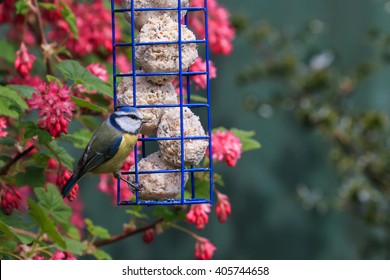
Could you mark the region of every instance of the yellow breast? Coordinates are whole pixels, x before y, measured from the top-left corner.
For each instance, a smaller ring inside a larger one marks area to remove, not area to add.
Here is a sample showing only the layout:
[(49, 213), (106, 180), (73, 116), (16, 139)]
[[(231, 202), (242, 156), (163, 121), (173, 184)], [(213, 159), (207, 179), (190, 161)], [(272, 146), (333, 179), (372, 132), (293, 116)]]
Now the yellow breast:
[(112, 158), (93, 170), (92, 172), (95, 173), (111, 173), (116, 171), (120, 169), (126, 159), (129, 155), (138, 139), (138, 135), (135, 135), (125, 134), (122, 136), (122, 140), (119, 148), (116, 154)]

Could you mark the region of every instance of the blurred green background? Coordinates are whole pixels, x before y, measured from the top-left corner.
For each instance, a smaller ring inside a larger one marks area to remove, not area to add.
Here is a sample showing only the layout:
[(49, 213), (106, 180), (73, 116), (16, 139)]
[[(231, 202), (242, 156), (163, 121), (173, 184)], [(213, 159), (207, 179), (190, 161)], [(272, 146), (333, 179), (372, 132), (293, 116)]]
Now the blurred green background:
[[(212, 57), (218, 69), (218, 76), (212, 83), (213, 127), (224, 126), (256, 131), (256, 139), (262, 143), (261, 149), (243, 155), (236, 168), (218, 168), (227, 185), (221, 191), (229, 195), (233, 212), (226, 224), (219, 224), (214, 214), (210, 216), (210, 221), (202, 235), (210, 239), (217, 246), (214, 259), (339, 259), (388, 258), (386, 250), (374, 250), (368, 255), (367, 239), (380, 242), (386, 232), (382, 227), (367, 223), (357, 215), (325, 206), (316, 210), (305, 207), (297, 194), (297, 188), (304, 186), (337, 197), (336, 190), (340, 188), (341, 181), (340, 176), (329, 155), (330, 143), (317, 131), (305, 126), (295, 118), (292, 111), (269, 104), (274, 84), (263, 78), (246, 85), (238, 83), (238, 76), (248, 64), (263, 63), (249, 42), (245, 32), (239, 32), (236, 36), (233, 53), (229, 56)], [(363, 60), (373, 57), (373, 49), (365, 43), (366, 34), (372, 27), (379, 26), (383, 32), (389, 31), (389, 2), (361, 0), (297, 0), (249, 1), (220, 0), (239, 22), (244, 18), (249, 29), (254, 22), (266, 21), (280, 30), (293, 33), (309, 22), (315, 25), (316, 46), (334, 51), (337, 69), (347, 72)], [(192, 259), (194, 242), (192, 238), (170, 229), (168, 234), (159, 235), (150, 246), (141, 242), (141, 235), (118, 242), (105, 249), (117, 259)], [(348, 100), (350, 107), (364, 110), (368, 109), (381, 110), (388, 114), (390, 99), (388, 91), (388, 68), (386, 64), (362, 82), (356, 92)], [(120, 229), (125, 218), (123, 211), (116, 206), (108, 207), (112, 199), (98, 192), (92, 197), (86, 197), (88, 192), (81, 189), (82, 198), (88, 200), (84, 214), (114, 233)], [(105, 205), (99, 214), (97, 205)], [(97, 183), (97, 178), (90, 178), (91, 183)]]

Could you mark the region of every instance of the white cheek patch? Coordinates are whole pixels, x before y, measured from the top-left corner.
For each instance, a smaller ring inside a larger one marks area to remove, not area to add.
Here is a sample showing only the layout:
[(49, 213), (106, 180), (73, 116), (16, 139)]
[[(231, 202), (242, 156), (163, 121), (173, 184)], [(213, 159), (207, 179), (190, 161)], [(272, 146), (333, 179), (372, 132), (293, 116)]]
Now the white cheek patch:
[(137, 128), (131, 118), (127, 117), (119, 117), (115, 119), (118, 125), (122, 130), (127, 132), (134, 133), (137, 129)]

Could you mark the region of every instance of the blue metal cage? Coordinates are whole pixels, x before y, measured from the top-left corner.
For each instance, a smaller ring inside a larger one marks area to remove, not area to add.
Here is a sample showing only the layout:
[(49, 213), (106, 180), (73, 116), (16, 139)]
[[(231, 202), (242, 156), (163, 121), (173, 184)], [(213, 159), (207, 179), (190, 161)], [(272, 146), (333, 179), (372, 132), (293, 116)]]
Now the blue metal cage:
[[(139, 171), (136, 163), (134, 172), (126, 171), (121, 172), (124, 174), (134, 174), (137, 185), (139, 174), (165, 173), (181, 173), (181, 191), (177, 199), (153, 200), (144, 200), (139, 198), (139, 191), (136, 192), (133, 200), (121, 200), (120, 179), (117, 183), (117, 205), (164, 205), (187, 204), (213, 203), (213, 163), (211, 158), (212, 152), (211, 133), (210, 90), (209, 52), (208, 37), (208, 17), (207, 0), (204, 0), (203, 7), (181, 7), (181, 0), (178, 0), (178, 4), (176, 8), (163, 8), (159, 7), (147, 8), (134, 8), (134, 0), (130, 0), (130, 6), (117, 8), (114, 0), (111, 0), (112, 30), (113, 85), (114, 91), (114, 107), (117, 108), (117, 80), (121, 77), (132, 77), (133, 81), (133, 106), (139, 108), (180, 107), (180, 137), (161, 138), (155, 137), (145, 137), (142, 135), (139, 139), (142, 143), (140, 156), (146, 157), (146, 146), (150, 141), (165, 140), (180, 140), (181, 148), (181, 167), (176, 169), (166, 170), (161, 170)], [(171, 11), (176, 9), (178, 17), (178, 40), (166, 42), (152, 42), (136, 43), (136, 31), (134, 23), (134, 12), (143, 11)], [(136, 79), (140, 76), (161, 76), (163, 75), (173, 75), (178, 77), (180, 89), (179, 96), (179, 104), (175, 105), (170, 104), (164, 105), (143, 105), (136, 106)], [(156, 44), (178, 44), (179, 62), (179, 72), (159, 72), (139, 73), (135, 57), (135, 51), (137, 46)], [(209, 145), (209, 162), (209, 167), (184, 166), (184, 140), (208, 139)], [(207, 136), (184, 136), (184, 132), (183, 107), (194, 108), (202, 108), (207, 111)], [(198, 72), (184, 71), (182, 68), (182, 44), (196, 43), (204, 46), (206, 66), (206, 72)], [(200, 39), (189, 41), (182, 41), (182, 21), (181, 10), (188, 10), (183, 20), (187, 27), (192, 12), (204, 12), (205, 39)], [(192, 102), (191, 95), (191, 81), (189, 77), (193, 75), (205, 75), (207, 80), (207, 86), (205, 90), (207, 101), (206, 103), (196, 102)], [(126, 12), (130, 12), (131, 18), (131, 22), (129, 26), (131, 29), (131, 42), (117, 42), (115, 28), (117, 16), (122, 16)], [(117, 64), (117, 50), (123, 47), (131, 47), (131, 73), (118, 73)], [(195, 173), (199, 172), (208, 173), (209, 183), (208, 197), (201, 197), (197, 194)], [(189, 173), (188, 187), (191, 191), (185, 196), (185, 180), (184, 173)], [(137, 144), (134, 149), (135, 164), (139, 158)], [(185, 97), (184, 88), (185, 84), (186, 81), (186, 100)]]

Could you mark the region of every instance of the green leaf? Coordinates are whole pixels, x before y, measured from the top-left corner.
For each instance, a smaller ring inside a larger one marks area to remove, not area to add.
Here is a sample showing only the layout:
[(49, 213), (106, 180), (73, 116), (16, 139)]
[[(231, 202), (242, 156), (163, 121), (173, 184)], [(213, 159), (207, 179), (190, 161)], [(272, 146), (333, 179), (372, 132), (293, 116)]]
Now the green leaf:
[(66, 245), (67, 250), (76, 255), (82, 255), (88, 248), (89, 247), (85, 244), (79, 241), (65, 237), (64, 238)]
[(26, 185), (30, 186), (34, 188), (42, 187), (45, 183), (44, 168), (41, 167), (30, 166), (26, 167), (26, 171), (23, 173), (20, 172), (16, 174), (15, 178), (15, 182), (16, 186), (26, 186)]
[(11, 215), (6, 215), (2, 212), (0, 212), (0, 220), (7, 224), (9, 226), (22, 229), (31, 229), (34, 225), (30, 223), (26, 223), (21, 214), (19, 213), (21, 212), (15, 212)]
[(187, 214), (183, 211), (174, 211), (173, 208), (168, 208), (164, 206), (156, 206), (158, 207), (154, 207), (152, 214), (156, 217), (163, 218), (165, 222), (167, 222), (179, 220), (184, 220), (186, 215)]
[(85, 125), (91, 130), (95, 130), (96, 129), (100, 126), (100, 122), (98, 121), (96, 117), (88, 116), (89, 115), (84, 115), (80, 117), (80, 121)]
[(2, 39), (4, 40), (0, 40), (0, 58), (4, 59), (4, 61), (8, 62), (8, 63), (13, 65), (15, 60), (15, 54), (17, 50), (18, 47), (12, 42), (8, 39)]
[(13, 118), (18, 118), (19, 116), (20, 111), (15, 108), (10, 100), (0, 98), (0, 116), (5, 116)]
[(109, 238), (110, 236), (108, 230), (100, 226), (95, 226), (91, 220), (87, 218), (85, 220), (87, 227), (88, 232), (92, 235), (97, 237), (104, 238)]
[(7, 87), (20, 93), (22, 97), (29, 99), (32, 98), (33, 93), (36, 92), (36, 89), (32, 87), (23, 85), (8, 85)]
[[(195, 197), (200, 198), (210, 199), (210, 185), (209, 181), (201, 179), (197, 179), (195, 182)], [(192, 196), (191, 191), (187, 191), (186, 189), (185, 194), (185, 198), (191, 198)]]
[(75, 148), (80, 148), (84, 149), (86, 147), (90, 140), (93, 134), (90, 130), (86, 129), (83, 129), (76, 131), (67, 135), (63, 135), (60, 139), (65, 140), (71, 142)]
[(17, 14), (19, 14), (26, 15), (29, 10), (29, 8), (26, 0), (19, 0), (15, 3), (16, 13)]
[(203, 97), (199, 95), (191, 94), (191, 102), (195, 102), (193, 101), (199, 102), (206, 103), (208, 102), (207, 98)]
[(65, 60), (57, 64), (57, 68), (63, 75), (67, 79), (71, 80), (77, 84), (83, 84), (88, 91), (97, 91), (98, 93), (102, 93), (108, 96), (112, 97), (112, 87), (108, 84), (104, 82), (90, 72), (85, 68), (81, 66), (81, 65), (78, 61), (70, 60)]
[(38, 136), (38, 140), (40, 144), (45, 144), (49, 143), (52, 139), (50, 133), (45, 130), (39, 128), (36, 123), (29, 121), (30, 122), (26, 122), (22, 123), (22, 127), (25, 128), (24, 138), (31, 138), (35, 136)]
[(27, 244), (31, 243), (33, 239), (32, 237), (17, 233), (5, 223), (1, 220), (0, 221), (0, 231), (4, 233), (6, 236), (15, 238), (19, 240), (21, 242), (25, 244)]
[(47, 192), (42, 188), (35, 188), (34, 192), (38, 199), (40, 204), (48, 213), (53, 220), (58, 223), (63, 224), (68, 224), (70, 220), (72, 213), (71, 208), (65, 204), (63, 199), (57, 187), (52, 184), (47, 184)]
[(26, 102), (22, 99), (16, 91), (10, 88), (2, 86), (0, 86), (0, 98), (7, 98), (11, 100), (17, 106), (24, 110), (28, 108), (28, 106)]
[(33, 159), (35, 164), (41, 167), (46, 168), (48, 164), (48, 162), (50, 158), (48, 155), (41, 153), (34, 153), (32, 156)]
[(79, 229), (78, 229), (74, 226), (71, 224), (69, 224), (63, 227), (69, 237), (74, 240), (79, 241), (81, 240), (81, 238), (80, 234)]
[(18, 142), (14, 139), (9, 137), (7, 137), (4, 136), (0, 138), (0, 145), (3, 146), (12, 146)]
[(212, 129), (212, 133), (215, 133), (217, 131), (224, 131), (228, 130), (224, 127), (217, 127)]
[(27, 200), (29, 208), (29, 212), (28, 212), (31, 217), (39, 226), (42, 230), (43, 232), (47, 233), (48, 236), (53, 242), (58, 244), (62, 249), (66, 249), (66, 245), (65, 241), (58, 231), (49, 217), (47, 212), (42, 207), (37, 204), (31, 199), (30, 198)]
[(26, 110), (28, 106), (24, 100), (19, 96), (17, 92), (7, 87), (1, 86), (0, 87), (0, 115), (9, 116), (14, 118), (18, 118), (19, 114)]
[(112, 260), (112, 257), (106, 252), (100, 249), (98, 249), (96, 250), (92, 253), (98, 260)]
[(47, 76), (46, 74), (46, 77), (47, 81), (51, 82), (55, 82), (60, 86), (62, 86), (62, 81), (58, 78), (54, 76), (48, 74)]
[(76, 105), (77, 106), (82, 108), (86, 108), (94, 111), (103, 112), (107, 112), (107, 110), (105, 108), (101, 107), (83, 99), (73, 96), (72, 95), (71, 99)]
[(54, 10), (58, 9), (58, 5), (56, 4), (46, 3), (40, 2), (37, 4), (45, 9), (52, 11), (56, 11)]
[(145, 214), (140, 212), (142, 209), (142, 208), (138, 206), (138, 207), (136, 206), (134, 207), (131, 208), (133, 209), (128, 209), (127, 208), (126, 213), (132, 215), (134, 218), (145, 219), (149, 217)]
[(240, 140), (242, 144), (242, 150), (244, 151), (248, 151), (256, 149), (261, 148), (261, 144), (259, 142), (251, 138), (255, 135), (255, 131), (246, 131), (234, 128), (231, 129), (231, 130), (236, 137), (240, 138)]
[(243, 152), (248, 151), (261, 148), (261, 144), (257, 141), (253, 139), (250, 139), (246, 138), (241, 141), (242, 143), (242, 150), (245, 151)]
[[(73, 165), (74, 159), (64, 148), (59, 146), (56, 141), (52, 141), (49, 145), (51, 148), (52, 149), (53, 149), (60, 159), (63, 165), (70, 170), (74, 169), (73, 168)], [(47, 149), (47, 154), (51, 157), (56, 159), (56, 157), (52, 151), (48, 150)]]
[(78, 40), (78, 30), (75, 16), (73, 12), (70, 8), (66, 3), (65, 1), (61, 1), (62, 8), (60, 12), (65, 21), (67, 22), (70, 29), (76, 40), (77, 38)]

